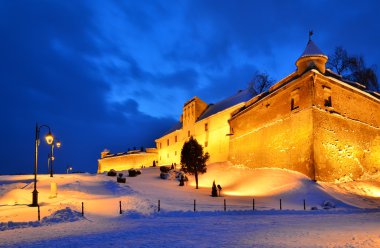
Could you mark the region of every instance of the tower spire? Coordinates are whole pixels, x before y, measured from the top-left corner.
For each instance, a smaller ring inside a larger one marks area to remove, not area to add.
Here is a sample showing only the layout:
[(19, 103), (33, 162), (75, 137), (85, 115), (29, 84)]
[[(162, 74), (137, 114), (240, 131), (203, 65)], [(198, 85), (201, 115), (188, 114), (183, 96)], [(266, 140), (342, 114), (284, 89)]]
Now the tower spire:
[(311, 38), (313, 34), (313, 31), (311, 29), (309, 32), (309, 43), (311, 40)]

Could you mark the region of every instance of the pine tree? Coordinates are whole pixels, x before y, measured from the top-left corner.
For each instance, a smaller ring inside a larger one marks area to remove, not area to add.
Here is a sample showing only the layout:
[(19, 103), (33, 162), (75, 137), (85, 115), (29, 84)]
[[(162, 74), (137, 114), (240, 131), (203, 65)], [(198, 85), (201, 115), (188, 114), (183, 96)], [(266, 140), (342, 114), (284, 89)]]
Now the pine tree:
[(197, 141), (197, 140), (192, 137), (190, 137), (189, 141), (185, 142), (181, 151), (181, 160), (182, 170), (186, 173), (188, 173), (195, 176), (196, 185), (196, 189), (198, 189), (198, 174), (202, 174), (206, 172), (207, 168), (206, 167), (206, 162), (209, 158), (209, 154), (207, 153), (203, 154), (203, 148)]

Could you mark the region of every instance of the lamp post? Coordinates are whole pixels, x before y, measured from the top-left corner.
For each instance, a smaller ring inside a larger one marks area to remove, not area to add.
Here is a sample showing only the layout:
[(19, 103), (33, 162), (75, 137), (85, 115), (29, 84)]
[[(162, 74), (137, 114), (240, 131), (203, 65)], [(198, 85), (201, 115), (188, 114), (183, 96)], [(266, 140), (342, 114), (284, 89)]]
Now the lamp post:
[(50, 166), (48, 165), (50, 168), (50, 177), (53, 177), (53, 162), (55, 158), (54, 155), (54, 147), (60, 148), (61, 144), (61, 142), (60, 141), (56, 141), (51, 144), (51, 151), (49, 155), (49, 159), (48, 162), (50, 162)]
[(72, 169), (72, 166), (67, 165), (67, 166), (66, 170), (68, 175), (69, 171), (72, 171), (73, 167)]
[(38, 205), (38, 198), (37, 183), (38, 163), (38, 147), (40, 142), (39, 140), (40, 130), (43, 126), (44, 127), (48, 128), (49, 132), (48, 133), (45, 137), (46, 141), (49, 145), (53, 143), (54, 139), (53, 134), (52, 136), (51, 130), (49, 126), (45, 125), (38, 126), (38, 124), (36, 124), (35, 135), (35, 152), (34, 171), (34, 184), (33, 197), (32, 204), (29, 206), (33, 207), (37, 207)]

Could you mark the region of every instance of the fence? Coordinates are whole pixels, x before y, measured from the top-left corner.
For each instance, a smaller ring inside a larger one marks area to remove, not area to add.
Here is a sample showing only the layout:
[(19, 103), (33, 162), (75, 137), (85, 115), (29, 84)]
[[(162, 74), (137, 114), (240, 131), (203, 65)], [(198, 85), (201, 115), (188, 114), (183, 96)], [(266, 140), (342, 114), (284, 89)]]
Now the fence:
[[(274, 198), (270, 205), (268, 200), (262, 201), (253, 198), (249, 201), (241, 201), (236, 202), (236, 200), (217, 197), (214, 201), (203, 202), (193, 198), (193, 201), (171, 204), (171, 201), (162, 202), (159, 198), (153, 206), (155, 212), (161, 212), (162, 210), (173, 211), (191, 211), (195, 212), (210, 211), (245, 211), (249, 210), (253, 211), (272, 210), (306, 210), (307, 208), (306, 199), (301, 200), (295, 209), (293, 200), (291, 205), (287, 205), (287, 202), (282, 199), (275, 200)], [(115, 201), (114, 206), (108, 207), (108, 214), (121, 214), (126, 211), (133, 209), (128, 202), (128, 199), (124, 200)], [(86, 203), (81, 201), (80, 204), (70, 205), (71, 209), (80, 212), (83, 217), (86, 217), (87, 208), (91, 208), (91, 202)], [(41, 210), (43, 207), (38, 206), (36, 209), (36, 219), (41, 220)], [(90, 213), (96, 214), (93, 209)], [(106, 214), (102, 212), (101, 214)]]

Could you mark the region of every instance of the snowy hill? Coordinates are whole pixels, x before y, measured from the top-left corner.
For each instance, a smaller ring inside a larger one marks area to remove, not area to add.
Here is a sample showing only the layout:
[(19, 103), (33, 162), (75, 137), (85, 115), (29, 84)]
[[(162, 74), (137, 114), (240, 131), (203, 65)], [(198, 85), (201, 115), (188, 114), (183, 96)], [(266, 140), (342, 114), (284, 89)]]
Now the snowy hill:
[[(32, 245), (50, 244), (65, 237), (78, 235), (77, 230), (84, 230), (82, 239), (94, 245), (101, 246), (102, 242), (94, 237), (117, 229), (120, 236), (131, 235), (123, 232), (124, 227), (136, 235), (137, 230), (149, 235), (146, 230), (150, 230), (150, 234), (157, 238), (167, 236), (153, 230), (154, 225), (159, 231), (172, 232), (177, 228), (176, 222), (194, 225), (191, 220), (204, 225), (206, 229), (210, 228), (209, 224), (222, 221), (229, 225), (239, 226), (222, 245), (241, 244), (234, 239), (240, 235), (240, 230), (250, 230), (249, 223), (263, 224), (274, 219), (283, 220), (272, 230), (284, 230), (287, 225), (298, 220), (304, 222), (302, 228), (310, 229), (317, 220), (331, 221), (331, 226), (327, 229), (333, 236), (340, 225), (348, 226), (361, 224), (366, 233), (362, 235), (362, 241), (380, 245), (380, 236), (372, 237), (368, 242), (368, 233), (372, 233), (373, 221), (380, 227), (380, 181), (376, 176), (357, 182), (323, 183), (314, 182), (302, 174), (292, 171), (272, 168), (252, 169), (227, 163), (209, 164), (207, 173), (200, 176), (199, 185), (201, 189), (195, 190), (195, 184), (192, 175), (184, 187), (178, 186), (179, 182), (173, 177), (167, 180), (159, 179), (159, 168), (146, 168), (141, 170), (142, 174), (136, 177), (126, 177), (126, 183), (116, 183), (116, 177), (110, 177), (105, 174), (81, 174), (55, 175), (53, 179), (46, 175), (38, 175), (38, 185), (41, 221), (37, 221), (37, 208), (28, 207), (32, 200), (33, 182), (33, 175), (17, 176), (0, 176), (0, 245), (19, 245), (26, 241)], [(210, 197), (213, 180), (222, 186), (221, 197)], [(283, 237), (281, 244), (288, 246), (294, 238), (304, 240), (302, 236), (292, 234), (287, 239)], [(156, 244), (148, 245), (147, 240), (140, 240), (126, 244), (139, 246), (160, 247)], [(195, 244), (184, 236), (182, 240), (177, 237), (179, 243), (189, 247)], [(360, 244), (357, 240), (347, 242), (340, 239), (332, 245)], [(58, 185), (57, 197), (52, 197), (50, 187), (52, 182)], [(19, 230), (29, 234), (14, 240), (14, 234)], [(209, 247), (215, 240), (204, 239), (205, 246)], [(264, 229), (257, 226), (254, 232), (262, 233)], [(352, 223), (348, 223), (342, 216), (350, 216)], [(83, 245), (77, 238), (71, 245)], [(42, 230), (50, 233), (49, 229), (57, 231), (53, 234), (47, 235)], [(275, 238), (268, 246), (278, 245)], [(82, 201), (84, 205), (84, 218), (81, 214)], [(134, 223), (135, 227), (127, 226), (122, 223)], [(255, 244), (256, 239), (248, 240), (248, 244)], [(119, 201), (124, 214), (120, 215)], [(264, 240), (259, 239), (261, 246), (265, 246)], [(191, 236), (196, 233), (186, 231)], [(346, 236), (351, 234), (345, 229)], [(227, 212), (223, 210), (225, 202)], [(328, 235), (323, 231), (319, 230), (324, 235)]]

